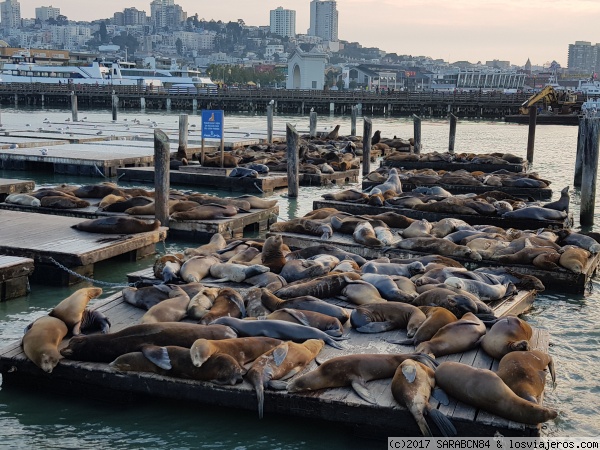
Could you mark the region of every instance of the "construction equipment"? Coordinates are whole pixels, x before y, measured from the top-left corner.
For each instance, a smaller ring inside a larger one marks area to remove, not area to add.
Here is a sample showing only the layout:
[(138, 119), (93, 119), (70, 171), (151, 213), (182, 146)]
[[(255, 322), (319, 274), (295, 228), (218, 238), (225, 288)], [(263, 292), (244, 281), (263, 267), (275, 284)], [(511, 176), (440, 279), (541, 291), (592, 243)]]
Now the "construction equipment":
[(529, 108), (539, 102), (543, 100), (543, 111), (549, 111), (560, 114), (568, 114), (580, 111), (581, 105), (577, 100), (577, 95), (566, 91), (557, 91), (551, 86), (549, 85), (544, 87), (541, 91), (533, 95), (520, 106), (519, 113), (525, 115), (529, 114)]

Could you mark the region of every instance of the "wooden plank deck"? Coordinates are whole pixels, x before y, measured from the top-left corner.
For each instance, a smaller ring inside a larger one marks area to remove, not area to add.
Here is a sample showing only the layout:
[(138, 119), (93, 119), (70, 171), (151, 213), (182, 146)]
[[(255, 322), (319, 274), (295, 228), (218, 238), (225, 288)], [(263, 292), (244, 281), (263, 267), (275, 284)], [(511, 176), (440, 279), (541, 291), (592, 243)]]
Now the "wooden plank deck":
[[(451, 257), (464, 265), (467, 269), (472, 270), (481, 267), (507, 267), (519, 273), (535, 276), (541, 280), (545, 287), (565, 292), (578, 293), (584, 293), (600, 264), (600, 254), (590, 257), (582, 274), (576, 274), (566, 269), (561, 268), (555, 271), (551, 271), (540, 269), (532, 265), (505, 265), (489, 260), (476, 261), (459, 257)], [(424, 256), (429, 254), (415, 251), (391, 248), (377, 248), (365, 246), (354, 241), (351, 235), (334, 232), (332, 238), (326, 241), (322, 241), (319, 237), (295, 233), (283, 232), (271, 232), (267, 236), (278, 234), (282, 236), (283, 242), (291, 248), (304, 248), (315, 245), (326, 243), (369, 259), (373, 259), (384, 256), (391, 258), (410, 258)]]
[[(236, 386), (221, 386), (206, 382), (187, 380), (145, 373), (116, 373), (105, 363), (86, 363), (63, 359), (51, 374), (45, 374), (26, 358), (18, 342), (0, 350), (0, 365), (4, 386), (23, 385), (69, 393), (73, 396), (83, 392), (120, 401), (138, 396), (183, 400), (205, 404), (256, 411), (256, 399), (254, 391), (246, 381)], [(342, 423), (368, 432), (370, 437), (401, 436), (418, 436), (419, 432), (411, 415), (406, 409), (396, 404), (391, 394), (390, 379), (368, 382), (369, 390), (378, 403), (371, 405), (360, 398), (349, 388), (339, 388), (307, 393), (290, 394), (284, 391), (265, 390), (265, 415), (282, 414)], [(498, 431), (507, 436), (539, 436), (539, 427), (515, 423), (453, 401), (449, 406), (437, 406), (451, 418), (461, 436), (492, 436)], [(413, 351), (412, 347), (389, 344), (382, 339), (404, 339), (405, 331), (394, 331), (374, 335), (357, 333), (346, 323), (346, 331), (351, 338), (343, 342), (344, 350), (337, 350), (326, 346), (318, 357), (321, 362), (333, 357), (356, 353), (396, 353)], [(113, 333), (138, 322), (144, 311), (125, 303), (118, 293), (94, 305), (111, 319)], [(450, 359), (489, 369), (493, 367), (495, 361), (479, 349), (462, 354), (439, 358), (440, 361)], [(533, 347), (548, 352), (548, 331), (535, 329), (532, 341)], [(317, 365), (313, 362), (304, 372), (313, 370)], [(60, 347), (68, 345), (65, 339)]]
[[(551, 188), (525, 188), (502, 186), (503, 187), (487, 186), (452, 185), (439, 183), (433, 185), (427, 184), (421, 184), (417, 185), (403, 182), (402, 187), (403, 191), (407, 192), (419, 187), (429, 187), (438, 186), (453, 194), (461, 194), (474, 193), (479, 194), (491, 191), (500, 191), (521, 198), (528, 198), (534, 200), (547, 200), (552, 198), (553, 192)], [(382, 183), (365, 180), (362, 183), (362, 188), (365, 189)]]
[(504, 228), (533, 229), (543, 228), (556, 229), (570, 228), (573, 224), (573, 217), (571, 213), (564, 221), (554, 221), (527, 219), (512, 219), (495, 216), (469, 215), (428, 212), (405, 208), (399, 208), (386, 206), (381, 207), (330, 200), (315, 200), (313, 203), (313, 209), (326, 208), (333, 208), (356, 215), (363, 215), (365, 214), (374, 215), (386, 212), (395, 212), (414, 219), (426, 219), (431, 222), (439, 221), (439, 220), (450, 217), (460, 219), (471, 225), (492, 225)]
[(12, 179), (0, 178), (0, 201), (3, 202), (8, 195), (18, 193), (25, 193), (33, 191), (35, 187), (35, 182), (32, 180), (26, 180)]
[(1, 211), (0, 216), (0, 253), (5, 255), (25, 257), (34, 259), (37, 269), (34, 273), (33, 281), (54, 284), (71, 284), (81, 280), (59, 268), (53, 260), (80, 274), (88, 276), (93, 274), (94, 264), (118, 256), (134, 259), (154, 253), (155, 244), (166, 238), (166, 227), (155, 231), (130, 235), (114, 235), (81, 232), (70, 227), (83, 219), (13, 211)]
[(33, 259), (27, 258), (0, 255), (0, 301), (4, 301), (26, 295), (29, 291), (29, 276), (34, 272), (34, 263)]
[[(220, 233), (227, 239), (242, 237), (245, 231), (266, 231), (272, 223), (276, 222), (279, 211), (279, 206), (265, 209), (252, 209), (247, 213), (239, 213), (233, 217), (221, 219), (184, 221), (183, 222), (169, 221), (169, 236), (195, 239), (200, 242), (210, 240), (213, 234)], [(97, 205), (101, 199), (87, 199), (92, 205), (88, 207), (73, 209), (59, 209), (43, 207), (33, 207), (0, 203), (0, 211), (5, 210), (69, 217), (92, 219), (109, 216), (130, 216), (124, 213), (115, 213), (99, 211)], [(145, 215), (137, 215), (138, 218), (152, 220), (155, 216)]]
[(471, 163), (451, 162), (439, 161), (435, 162), (425, 161), (390, 161), (382, 160), (381, 165), (383, 167), (394, 167), (407, 169), (424, 169), (429, 168), (435, 170), (444, 170), (451, 171), (463, 169), (471, 172), (476, 171), (493, 172), (499, 170), (505, 170), (517, 173), (528, 171), (528, 165), (526, 161), (521, 164), (485, 164)]

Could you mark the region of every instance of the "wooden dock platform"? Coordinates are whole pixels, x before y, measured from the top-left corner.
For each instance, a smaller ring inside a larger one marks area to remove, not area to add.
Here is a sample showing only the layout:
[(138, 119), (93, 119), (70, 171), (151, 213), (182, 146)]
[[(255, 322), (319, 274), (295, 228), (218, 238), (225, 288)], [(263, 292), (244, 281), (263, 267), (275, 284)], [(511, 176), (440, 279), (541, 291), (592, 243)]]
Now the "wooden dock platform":
[(33, 191), (35, 187), (35, 182), (32, 180), (26, 180), (12, 179), (0, 178), (0, 201), (3, 202), (9, 194), (25, 193)]
[(452, 171), (462, 169), (470, 172), (477, 171), (482, 171), (487, 173), (499, 170), (505, 170), (517, 173), (528, 171), (528, 164), (526, 161), (520, 164), (513, 164), (509, 163), (505, 164), (492, 164), (470, 163), (455, 162), (435, 161), (398, 161), (382, 160), (381, 165), (383, 167), (393, 167), (407, 169), (427, 169)]
[[(26, 358), (18, 342), (0, 350), (0, 371), (3, 377), (3, 386), (24, 386), (77, 395), (93, 395), (104, 400), (113, 399), (123, 402), (140, 396), (188, 401), (201, 404), (256, 411), (257, 407), (256, 395), (248, 382), (232, 386), (222, 386), (206, 382), (182, 379), (147, 373), (116, 373), (105, 363), (91, 363), (62, 359), (51, 374), (46, 374)], [(361, 399), (349, 388), (340, 388), (304, 393), (291, 394), (285, 391), (265, 390), (264, 410), (266, 416), (281, 414), (341, 423), (369, 437), (382, 439), (388, 436), (419, 436), (419, 431), (410, 413), (396, 403), (391, 394), (389, 378), (368, 382), (368, 388), (377, 403), (370, 404)], [(437, 404), (432, 398), (432, 406), (438, 408), (452, 420), (460, 436), (493, 436), (497, 431), (506, 436), (539, 436), (540, 427), (516, 423), (473, 408), (453, 400), (446, 406)], [(375, 335), (358, 333), (346, 323), (345, 327), (350, 339), (343, 342), (343, 351), (326, 346), (318, 357), (319, 361), (354, 353), (405, 353), (413, 351), (412, 347), (389, 344), (382, 339), (405, 339), (405, 331), (392, 331)], [(145, 311), (125, 303), (120, 294), (116, 294), (94, 305), (112, 321), (112, 333), (138, 322)], [(440, 362), (448, 360), (462, 362), (480, 368), (493, 369), (497, 362), (478, 348), (468, 352), (437, 358)], [(533, 349), (548, 351), (549, 341), (548, 331), (535, 329), (531, 342)], [(315, 370), (317, 363), (313, 362), (304, 371)], [(66, 340), (59, 344), (61, 348), (68, 344)]]
[[(168, 229), (170, 236), (193, 239), (202, 242), (210, 240), (213, 234), (220, 233), (227, 239), (242, 237), (245, 232), (253, 232), (266, 231), (272, 223), (276, 222), (279, 211), (279, 206), (265, 209), (252, 209), (247, 213), (239, 213), (233, 217), (221, 219), (186, 221), (182, 222), (170, 221)], [(43, 207), (34, 207), (0, 203), (0, 210), (15, 211), (40, 214), (87, 219), (95, 219), (108, 216), (130, 216), (126, 214), (99, 211), (97, 205), (101, 199), (85, 199), (92, 203), (90, 207), (71, 209), (59, 209)], [(145, 215), (138, 215), (137, 218), (152, 220), (155, 216)]]
[[(521, 198), (536, 200), (548, 200), (552, 198), (553, 192), (551, 188), (525, 188), (513, 187), (479, 186), (457, 185), (451, 185), (439, 183), (433, 185), (427, 184), (421, 184), (417, 185), (410, 183), (402, 183), (402, 188), (404, 192), (408, 192), (418, 187), (431, 187), (438, 186), (453, 194), (461, 194), (474, 193), (479, 194), (491, 191), (500, 191)], [(362, 188), (366, 189), (382, 183), (365, 180), (362, 183)]]
[(95, 264), (117, 256), (134, 260), (155, 252), (155, 244), (166, 238), (166, 228), (155, 231), (130, 235), (113, 235), (83, 232), (70, 227), (83, 219), (4, 210), (0, 215), (0, 254), (32, 258), (35, 262), (36, 270), (32, 277), (32, 281), (47, 284), (69, 285), (82, 281), (79, 277), (60, 268), (56, 263), (61, 264), (77, 274), (89, 277), (93, 275)]
[[(540, 269), (532, 265), (505, 265), (489, 260), (476, 261), (469, 259), (454, 256), (451, 258), (464, 265), (467, 269), (472, 270), (481, 267), (508, 267), (516, 272), (528, 275), (532, 275), (540, 279), (546, 288), (550, 288), (558, 291), (576, 293), (584, 293), (600, 264), (600, 253), (591, 257), (581, 274), (576, 274), (566, 269), (561, 268), (555, 271), (551, 271)], [(375, 259), (380, 257), (399, 258), (403, 259), (424, 256), (430, 254), (415, 251), (391, 248), (384, 249), (365, 246), (354, 241), (351, 235), (334, 232), (333, 237), (325, 242), (368, 259)], [(297, 249), (304, 248), (325, 243), (319, 237), (295, 233), (283, 232), (267, 233), (267, 237), (277, 234), (282, 236), (283, 242), (291, 248)]]
[(435, 222), (449, 217), (463, 220), (471, 225), (492, 225), (504, 228), (532, 229), (547, 228), (555, 230), (572, 227), (573, 223), (573, 217), (570, 213), (564, 221), (544, 221), (532, 219), (512, 219), (495, 216), (473, 215), (468, 215), (428, 212), (405, 208), (399, 208), (388, 206), (381, 207), (330, 200), (315, 200), (313, 203), (313, 209), (326, 208), (332, 208), (355, 215), (374, 215), (386, 212), (395, 212), (417, 220), (425, 219), (431, 222)]
[(30, 258), (26, 258), (10, 256), (0, 255), (0, 301), (4, 301), (26, 295), (29, 291), (29, 276), (34, 272), (34, 260)]

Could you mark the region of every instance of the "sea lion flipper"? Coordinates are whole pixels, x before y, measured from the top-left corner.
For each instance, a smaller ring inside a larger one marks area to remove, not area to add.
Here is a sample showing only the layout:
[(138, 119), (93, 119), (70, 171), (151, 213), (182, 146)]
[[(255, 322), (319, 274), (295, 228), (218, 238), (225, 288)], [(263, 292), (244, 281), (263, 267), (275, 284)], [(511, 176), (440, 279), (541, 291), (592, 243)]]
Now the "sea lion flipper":
[(169, 370), (172, 368), (169, 355), (166, 347), (150, 346), (144, 346), (142, 349), (142, 354), (150, 361), (155, 364), (159, 367), (165, 370)]
[(277, 347), (273, 352), (273, 356), (276, 366), (280, 366), (282, 364), (286, 357), (288, 353), (288, 344)]
[(456, 429), (453, 424), (448, 417), (446, 417), (443, 413), (436, 409), (429, 409), (428, 413), (432, 420), (440, 431), (444, 437), (448, 437), (458, 435)]
[(358, 328), (355, 330), (362, 333), (378, 333), (393, 330), (395, 325), (391, 322), (388, 321), (384, 322), (372, 322)]
[(368, 402), (372, 404), (376, 404), (375, 400), (371, 396), (367, 388), (365, 381), (361, 379), (362, 380), (353, 380), (351, 384), (353, 389), (359, 397)]
[(435, 387), (432, 391), (431, 395), (434, 398), (440, 403), (443, 405), (448, 405), (449, 403), (449, 399), (445, 391), (438, 387)]
[(78, 321), (73, 327), (71, 331), (71, 332), (73, 336), (77, 336), (81, 334), (81, 321)]
[(551, 375), (553, 390), (556, 388), (556, 376), (554, 362), (551, 356), (549, 359), (548, 368)]
[(392, 344), (405, 345), (415, 345), (414, 338), (412, 339), (402, 340), (386, 339), (385, 341)]
[(289, 308), (283, 308), (282, 310), (284, 311), (295, 319), (303, 325), (307, 326), (311, 326), (305, 314), (300, 311), (291, 309)]
[(277, 390), (287, 390), (288, 383), (284, 381), (280, 380), (270, 380), (267, 385), (270, 389)]
[(407, 381), (410, 383), (414, 382), (416, 378), (416, 368), (414, 365), (404, 364), (401, 367), (402, 373)]

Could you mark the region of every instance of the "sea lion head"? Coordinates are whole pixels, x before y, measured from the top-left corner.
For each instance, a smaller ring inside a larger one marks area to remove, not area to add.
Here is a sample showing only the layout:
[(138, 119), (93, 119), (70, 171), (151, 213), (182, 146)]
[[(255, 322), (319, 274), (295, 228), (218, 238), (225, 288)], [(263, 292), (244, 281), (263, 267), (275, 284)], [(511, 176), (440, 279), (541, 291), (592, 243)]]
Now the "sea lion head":
[(201, 367), (203, 363), (204, 363), (211, 357), (214, 352), (211, 346), (209, 341), (206, 339), (199, 339), (195, 341), (190, 349), (190, 354), (193, 365), (197, 367)]
[(417, 261), (410, 263), (407, 267), (411, 277), (415, 275), (425, 273), (425, 267), (420, 261)]

